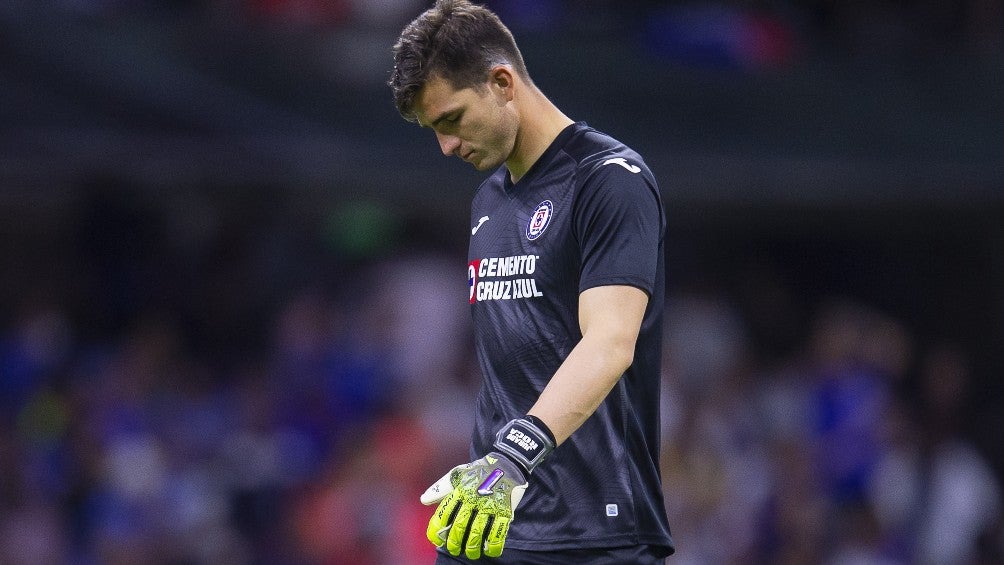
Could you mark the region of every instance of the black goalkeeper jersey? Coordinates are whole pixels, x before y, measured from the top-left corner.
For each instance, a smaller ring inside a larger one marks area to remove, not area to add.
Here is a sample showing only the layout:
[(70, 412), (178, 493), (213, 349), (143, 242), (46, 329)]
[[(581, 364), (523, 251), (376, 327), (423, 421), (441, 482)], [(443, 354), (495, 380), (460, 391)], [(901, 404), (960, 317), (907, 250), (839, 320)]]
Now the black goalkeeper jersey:
[(478, 188), (472, 203), (468, 274), (476, 346), (484, 383), (477, 400), (472, 456), (480, 457), (491, 450), (496, 431), (511, 419), (525, 415), (581, 336), (578, 321), (578, 294), (584, 290), (601, 285), (632, 285), (650, 295), (632, 364), (595, 413), (534, 472), (507, 538), (506, 547), (528, 550), (548, 550), (647, 544), (672, 547), (658, 464), (661, 336), (665, 284), (664, 259), (665, 213), (655, 179), (637, 152), (580, 122), (566, 127), (518, 183), (513, 184), (504, 165)]

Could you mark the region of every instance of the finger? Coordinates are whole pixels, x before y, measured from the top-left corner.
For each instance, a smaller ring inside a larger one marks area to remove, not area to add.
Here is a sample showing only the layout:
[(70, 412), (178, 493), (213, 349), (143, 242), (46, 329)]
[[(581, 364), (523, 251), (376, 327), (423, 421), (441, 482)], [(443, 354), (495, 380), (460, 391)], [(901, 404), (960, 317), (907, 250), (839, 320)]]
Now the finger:
[(510, 519), (504, 517), (496, 516), (492, 524), (484, 546), (484, 552), (487, 557), (499, 557), (503, 550), (509, 526)]
[(447, 550), (454, 556), (458, 556), (463, 549), (463, 541), (468, 529), (474, 510), (474, 506), (467, 501), (461, 504), (448, 535), (446, 543)]
[(440, 502), (453, 490), (452, 479), (451, 481), (452, 469), (430, 487), (421, 495), (420, 500), (422, 504), (429, 505)]
[(450, 528), (452, 515), (457, 505), (459, 498), (456, 493), (452, 493), (444, 498), (430, 520), (427, 529), (427, 537), (435, 546), (443, 546), (446, 542), (446, 533)]
[(480, 559), (483, 547), (484, 533), (491, 516), (488, 512), (479, 512), (471, 522), (469, 530), (467, 541), (465, 545), (465, 555), (472, 560)]

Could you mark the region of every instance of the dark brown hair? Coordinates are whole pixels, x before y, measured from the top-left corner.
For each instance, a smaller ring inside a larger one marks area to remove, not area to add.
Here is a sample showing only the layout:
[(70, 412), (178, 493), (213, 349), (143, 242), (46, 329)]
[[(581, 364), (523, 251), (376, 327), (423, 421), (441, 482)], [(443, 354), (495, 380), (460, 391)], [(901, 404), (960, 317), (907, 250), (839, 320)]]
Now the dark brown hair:
[(449, 82), (454, 89), (477, 88), (487, 81), (489, 69), (498, 64), (509, 64), (523, 79), (529, 79), (523, 58), (510, 31), (492, 11), (466, 0), (437, 0), (435, 6), (427, 10), (405, 27), (393, 49), (395, 64), (388, 84), (392, 89), (396, 106), (403, 117), (411, 122), (417, 120), (413, 108), (415, 95), (431, 77), (438, 76)]

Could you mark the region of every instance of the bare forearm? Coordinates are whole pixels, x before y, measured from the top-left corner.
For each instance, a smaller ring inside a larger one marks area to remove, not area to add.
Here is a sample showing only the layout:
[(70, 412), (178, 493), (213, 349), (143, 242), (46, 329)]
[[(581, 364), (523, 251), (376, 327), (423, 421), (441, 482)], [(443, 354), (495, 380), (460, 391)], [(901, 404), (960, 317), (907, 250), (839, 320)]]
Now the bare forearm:
[(584, 423), (606, 397), (633, 360), (634, 350), (640, 326), (648, 300), (647, 294), (637, 288), (625, 286), (605, 286), (588, 289), (580, 294), (579, 317), (583, 337), (554, 374), (529, 413), (541, 419), (550, 429), (559, 445)]
[(630, 363), (633, 352), (633, 344), (612, 343), (610, 339), (596, 338), (591, 339), (587, 335), (575, 347), (555, 374), (529, 412), (547, 424), (559, 445), (584, 423), (597, 408), (615, 385)]

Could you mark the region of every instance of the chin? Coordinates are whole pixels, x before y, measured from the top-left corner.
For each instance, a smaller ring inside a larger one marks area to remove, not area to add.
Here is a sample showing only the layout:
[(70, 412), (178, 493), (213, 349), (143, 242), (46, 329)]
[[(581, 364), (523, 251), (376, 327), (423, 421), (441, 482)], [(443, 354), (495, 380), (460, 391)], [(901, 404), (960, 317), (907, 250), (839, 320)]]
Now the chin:
[(476, 162), (471, 163), (474, 168), (479, 171), (483, 172), (487, 171), (491, 171), (497, 168), (501, 165), (502, 161), (494, 161), (482, 159)]

